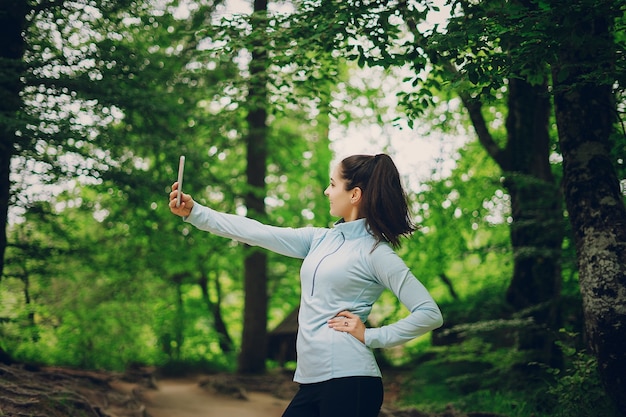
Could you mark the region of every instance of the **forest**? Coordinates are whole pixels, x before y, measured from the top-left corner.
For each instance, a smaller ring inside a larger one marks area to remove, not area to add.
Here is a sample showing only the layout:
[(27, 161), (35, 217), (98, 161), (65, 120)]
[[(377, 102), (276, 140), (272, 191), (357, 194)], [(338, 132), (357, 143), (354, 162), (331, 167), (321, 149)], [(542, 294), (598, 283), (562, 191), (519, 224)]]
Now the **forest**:
[[(119, 372), (149, 368), (163, 375), (222, 373), (249, 378), (294, 370), (293, 313), (300, 306), (299, 260), (256, 249), (196, 229), (169, 212), (169, 191), (177, 175), (179, 155), (186, 156), (184, 189), (203, 205), (284, 227), (332, 226), (325, 192), (333, 164), (347, 153), (387, 153), (399, 163), (417, 230), (397, 252), (434, 297), (444, 316), (444, 327), (399, 347), (375, 351), (384, 372), (404, 375), (395, 406), (439, 416), (451, 407), (470, 416), (531, 417), (626, 417), (626, 132), (623, 116), (626, 100), (626, 0), (229, 0), (0, 0), (0, 372), (0, 415), (45, 415), (30, 411), (11, 369), (54, 367), (70, 372)], [(407, 310), (387, 291), (375, 305), (367, 326), (382, 326), (406, 316)]]

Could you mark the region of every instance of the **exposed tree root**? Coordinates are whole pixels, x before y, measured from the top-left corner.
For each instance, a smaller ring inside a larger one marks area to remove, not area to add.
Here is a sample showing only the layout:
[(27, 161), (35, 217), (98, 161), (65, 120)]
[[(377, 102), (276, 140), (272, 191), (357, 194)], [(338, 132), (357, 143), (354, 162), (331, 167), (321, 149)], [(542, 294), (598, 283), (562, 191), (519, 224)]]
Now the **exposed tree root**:
[(21, 365), (8, 365), (0, 364), (0, 416), (5, 416), (80, 417), (146, 417), (145, 408), (134, 392), (124, 393), (113, 388), (110, 383), (114, 380), (123, 378), (123, 375), (57, 368), (27, 368)]

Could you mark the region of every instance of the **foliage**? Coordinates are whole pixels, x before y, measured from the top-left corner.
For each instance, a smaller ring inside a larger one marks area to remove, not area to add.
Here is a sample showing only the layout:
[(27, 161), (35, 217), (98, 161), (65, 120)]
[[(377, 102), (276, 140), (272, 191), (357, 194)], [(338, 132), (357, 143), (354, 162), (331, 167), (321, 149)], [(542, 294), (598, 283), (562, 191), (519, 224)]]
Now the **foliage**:
[(427, 352), (415, 358), (415, 370), (403, 391), (403, 403), (419, 409), (440, 412), (449, 404), (460, 410), (500, 413), (509, 417), (527, 416), (534, 412), (539, 416), (543, 415), (542, 402), (547, 400), (540, 395), (542, 388), (542, 375), (538, 370), (528, 367), (526, 354), (522, 351), (509, 348), (497, 348), (477, 337), (471, 337), (459, 344), (443, 347), (432, 348)]
[[(214, 3), (195, 2), (186, 18), (175, 13), (178, 2), (164, 2), (160, 9), (139, 1), (130, 8), (93, 10), (81, 2), (68, 2), (65, 6), (33, 17), (27, 35), (32, 49), (25, 59), (31, 66), (24, 95), (29, 119), (13, 165), (14, 196), (20, 220), (11, 223), (6, 269), (0, 285), (0, 347), (25, 361), (117, 370), (135, 363), (156, 364), (172, 375), (192, 369), (232, 369), (242, 327), (241, 245), (196, 230), (172, 217), (167, 208), (167, 196), (181, 152), (187, 156), (185, 188), (197, 201), (223, 211), (245, 214), (244, 156), (246, 63), (249, 23), (246, 16), (234, 16), (214, 25)], [(271, 112), (266, 204), (268, 221), (281, 226), (324, 226), (332, 223), (323, 194), (332, 157), (327, 132), (331, 118), (347, 125), (368, 112), (382, 124), (382, 108), (360, 109), (361, 103), (374, 107), (380, 91), (363, 91), (342, 83), (352, 69), (342, 58), (355, 59), (358, 65), (412, 66), (413, 72), (398, 89), (406, 115), (422, 125), (468, 135), (465, 119), (446, 87), (462, 85), (474, 93), (489, 92), (492, 100), (485, 114), (498, 142), (504, 142), (502, 82), (511, 67), (520, 75), (544, 75), (542, 63), (552, 51), (532, 42), (555, 44), (550, 33), (533, 28), (549, 5), (544, 4), (525, 21), (521, 8), (512, 4), (507, 19), (468, 19), (481, 11), (468, 2), (453, 2), (468, 8), (452, 20), (447, 37), (435, 27), (422, 39), (396, 43), (404, 35), (402, 2), (302, 2), (299, 14), (272, 16), (264, 40), (271, 48)], [(462, 343), (431, 347), (429, 337), (409, 345), (406, 351), (384, 352), (393, 362), (416, 368), (408, 387), (418, 394), (406, 401), (439, 411), (449, 401), (466, 410), (490, 411), (512, 416), (544, 415), (554, 405), (545, 392), (544, 374), (528, 364), (528, 357), (513, 344), (503, 349), (498, 343), (515, 339), (515, 328), (528, 322), (512, 319), (503, 297), (514, 265), (509, 239), (510, 202), (495, 164), (477, 142), (471, 141), (450, 156), (455, 165), (451, 172), (436, 171), (410, 197), (420, 229), (405, 245), (400, 255), (441, 304), (446, 322), (462, 331)], [(298, 261), (270, 254), (269, 325), (274, 326), (298, 304)], [(549, 392), (566, 411), (585, 381), (592, 381), (592, 363), (575, 361)], [(580, 329), (580, 302), (573, 244), (565, 240), (565, 296), (572, 301), (566, 323)], [(407, 314), (394, 298), (385, 292), (371, 319), (383, 325)], [(511, 60), (496, 44), (517, 35), (532, 60)], [(422, 22), (434, 5), (411, 4), (407, 24)], [(459, 64), (459, 72), (450, 80), (437, 49)], [(614, 159), (623, 167), (622, 135), (615, 135)], [(60, 185), (49, 194), (34, 194), (33, 189), (50, 190), (37, 182)], [(429, 61), (434, 68), (431, 79), (421, 77)], [(223, 342), (230, 336), (235, 350), (225, 353)], [(217, 330), (218, 312), (227, 323), (226, 330)]]
[[(529, 361), (527, 354), (513, 348), (498, 348), (479, 335), (486, 330), (485, 323), (475, 326), (465, 326), (468, 336), (463, 342), (454, 345), (435, 347), (427, 347), (413, 353), (410, 365), (414, 370), (402, 386), (402, 404), (422, 410), (441, 412), (450, 404), (467, 412), (488, 412), (512, 417), (539, 416), (578, 417), (591, 416), (616, 417), (620, 416), (609, 400), (599, 379), (596, 360), (583, 350), (579, 350), (578, 334), (562, 330), (562, 341), (556, 342), (567, 358), (565, 368), (559, 369)], [(490, 330), (507, 332), (507, 328), (496, 325)]]
[(558, 343), (569, 362), (569, 367), (563, 370), (557, 369), (549, 369), (556, 379), (547, 390), (554, 398), (553, 417), (593, 417), (597, 416), (618, 417), (619, 414), (609, 399), (599, 378), (597, 360), (585, 351), (572, 346), (572, 339), (576, 339), (576, 334), (563, 332), (566, 336), (565, 340)]
[[(14, 191), (23, 193), (24, 210), (11, 228), (7, 267), (0, 292), (3, 302), (2, 346), (20, 360), (94, 368), (121, 369), (132, 363), (171, 364), (211, 362), (220, 367), (231, 367), (234, 356), (223, 352), (221, 342), (226, 335), (216, 329), (217, 312), (227, 318), (230, 336), (238, 343), (242, 306), (240, 270), (241, 246), (193, 229), (172, 217), (167, 208), (167, 191), (174, 178), (178, 154), (187, 154), (185, 189), (200, 202), (226, 212), (241, 212), (244, 193), (241, 134), (245, 129), (241, 72), (236, 62), (245, 45), (226, 53), (200, 47), (206, 36), (211, 8), (197, 4), (188, 18), (175, 17), (175, 2), (155, 8), (147, 7), (129, 15), (126, 10), (92, 15), (85, 23), (90, 29), (82, 32), (68, 21), (74, 15), (69, 4), (55, 11), (58, 25), (46, 25), (49, 14), (35, 15), (32, 31), (49, 30), (41, 39), (63, 38), (75, 32), (85, 36), (65, 45), (64, 52), (74, 51), (77, 72), (67, 71), (66, 82), (82, 89), (72, 94), (78, 104), (83, 94), (89, 96), (87, 109), (76, 108), (76, 131), (86, 137), (67, 141), (84, 147), (85, 154), (75, 153), (59, 144), (51, 155), (73, 162), (68, 176), (79, 174), (76, 180), (63, 180), (51, 174), (48, 180), (61, 190), (42, 203), (25, 176)], [(273, 115), (269, 168), (269, 219), (277, 224), (295, 226), (330, 223), (323, 195), (331, 156), (326, 136), (328, 114), (316, 110), (317, 101), (309, 98), (309, 105), (283, 107)], [(298, 305), (297, 261), (274, 256), (270, 268), (271, 315), (279, 317)], [(24, 151), (16, 160), (15, 171), (26, 168), (41, 154)], [(63, 62), (51, 58), (50, 67), (64, 71)], [(199, 283), (208, 279), (208, 294), (203, 294)], [(64, 124), (61, 115), (50, 118)], [(41, 109), (33, 105), (34, 116)]]

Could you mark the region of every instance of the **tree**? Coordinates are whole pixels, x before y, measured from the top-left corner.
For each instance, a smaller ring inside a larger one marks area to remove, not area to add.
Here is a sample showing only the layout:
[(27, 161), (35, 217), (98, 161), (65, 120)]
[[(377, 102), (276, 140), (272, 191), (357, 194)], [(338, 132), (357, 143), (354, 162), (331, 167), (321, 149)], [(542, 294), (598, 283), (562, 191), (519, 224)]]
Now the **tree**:
[[(11, 183), (10, 172), (33, 171), (33, 166), (44, 175), (50, 175), (49, 182), (79, 174), (75, 171), (86, 168), (79, 163), (67, 165), (58, 155), (69, 153), (88, 158), (91, 147), (84, 144), (89, 142), (90, 128), (74, 117), (82, 111), (90, 115), (100, 107), (97, 102), (90, 101), (90, 85), (96, 80), (88, 78), (95, 71), (81, 59), (89, 53), (89, 49), (72, 49), (72, 43), (81, 43), (94, 32), (94, 16), (101, 13), (109, 18), (136, 7), (131, 0), (100, 2), (98, 10), (85, 2), (73, 2), (65, 1), (51, 2), (9, 1), (0, 2), (0, 14), (2, 21), (3, 46), (0, 51), (2, 83), (0, 89), (2, 96), (2, 105), (0, 117), (1, 152), (0, 161), (0, 268), (0, 277), (3, 269), (6, 240), (7, 213), (9, 206), (28, 205), (28, 198), (24, 196), (16, 183)], [(70, 21), (65, 28), (67, 37), (47, 36), (57, 32), (57, 23)], [(69, 108), (68, 103), (73, 99), (73, 106)], [(39, 38), (38, 44), (31, 41)]]
[(23, 57), (26, 50), (26, 43), (22, 35), (27, 25), (28, 3), (24, 1), (15, 2), (7, 0), (3, 0), (0, 4), (0, 35), (3, 40), (0, 50), (0, 201), (0, 279), (1, 279), (4, 267), (4, 257), (7, 241), (6, 230), (10, 200), (10, 182), (11, 160), (16, 151), (15, 146), (19, 139), (17, 133), (19, 126), (16, 122), (23, 106), (23, 100), (20, 94), (23, 88), (21, 80), (25, 71)]
[(483, 79), (486, 84), (503, 74), (519, 78), (532, 85), (540, 85), (549, 79), (540, 71), (534, 70), (548, 65), (555, 106), (554, 111), (558, 129), (559, 145), (563, 160), (563, 191), (577, 250), (579, 278), (585, 316), (585, 327), (591, 349), (598, 359), (599, 371), (607, 391), (622, 411), (626, 413), (626, 407), (622, 393), (626, 389), (624, 378), (624, 351), (617, 346), (623, 346), (626, 334), (620, 330), (626, 318), (623, 312), (613, 307), (624, 303), (625, 276), (624, 263), (626, 240), (624, 224), (626, 213), (623, 194), (620, 190), (611, 150), (610, 137), (616, 126), (615, 88), (623, 90), (623, 73), (618, 51), (623, 51), (623, 45), (617, 41), (624, 4), (620, 1), (582, 1), (572, 2), (522, 2), (507, 4), (503, 14), (492, 14), (491, 18), (500, 19), (500, 29), (492, 32), (494, 38), (515, 34), (517, 47), (509, 50), (510, 58), (504, 66), (492, 65), (491, 56), (485, 60), (477, 57), (467, 68), (468, 76), (482, 68), (489, 71)]
[[(472, 33), (487, 34), (487, 40), (515, 39), (514, 47), (503, 49), (508, 56), (501, 59), (500, 54), (476, 54), (465, 61), (463, 72), (472, 83), (498, 89), (501, 77), (518, 80), (527, 88), (539, 88), (550, 80), (553, 93), (560, 151), (563, 159), (563, 191), (577, 249), (579, 276), (585, 316), (585, 326), (591, 349), (597, 357), (601, 374), (608, 392), (622, 411), (626, 412), (624, 397), (624, 351), (617, 346), (623, 346), (625, 333), (619, 330), (624, 325), (625, 314), (612, 306), (624, 305), (625, 272), (624, 263), (626, 241), (624, 223), (625, 216), (624, 195), (620, 192), (609, 139), (615, 127), (615, 85), (621, 91), (623, 76), (617, 50), (623, 50), (623, 45), (615, 41), (624, 2), (616, 1), (595, 2), (582, 0), (575, 2), (512, 2), (490, 10), (490, 14), (482, 15), (480, 5), (464, 10)], [(509, 92), (513, 91), (515, 84), (509, 84)], [(549, 67), (549, 74), (542, 70)]]
[[(251, 18), (252, 33), (249, 88), (246, 102), (247, 112), (248, 132), (246, 137), (247, 153), (246, 174), (248, 189), (245, 200), (248, 216), (261, 220), (265, 219), (266, 173), (268, 133), (267, 124), (268, 105), (267, 78), (268, 56), (266, 46), (267, 40), (264, 35), (267, 30), (267, 0), (255, 0), (253, 14)], [(265, 371), (267, 328), (267, 254), (256, 248), (248, 248), (244, 265), (244, 290), (245, 294), (244, 319), (241, 352), (239, 358), (238, 371), (242, 373), (261, 373)]]
[[(612, 144), (610, 139), (616, 125), (615, 80), (624, 76), (616, 72), (621, 66), (618, 50), (623, 53), (622, 45), (616, 43), (616, 25), (622, 17), (623, 3), (611, 1), (578, 1), (573, 4), (556, 2), (550, 9), (549, 17), (557, 24), (556, 36), (560, 44), (551, 68), (555, 94), (555, 109), (561, 151), (563, 156), (563, 190), (576, 245), (580, 282), (585, 319), (585, 328), (590, 349), (597, 358), (600, 374), (606, 389), (618, 406), (622, 413), (626, 415), (626, 399), (623, 394), (626, 390), (626, 352), (623, 348), (626, 343), (626, 312), (621, 306), (626, 305), (626, 207), (611, 153)], [(560, 11), (565, 6), (569, 14), (561, 15)], [(618, 89), (625, 88), (620, 82)]]
[[(624, 196), (620, 191), (609, 139), (615, 127), (615, 82), (622, 89), (618, 50), (623, 46), (615, 41), (623, 2), (599, 2), (583, 1), (573, 2), (526, 2), (508, 3), (499, 15), (493, 8), (489, 18), (500, 21), (499, 29), (487, 32), (490, 40), (510, 36), (517, 40), (515, 48), (505, 49), (511, 57), (503, 62), (488, 54), (471, 59), (463, 72), (479, 84), (480, 80), (493, 87), (500, 75), (520, 79), (531, 87), (544, 85), (548, 77), (536, 69), (549, 65), (560, 148), (563, 159), (563, 191), (577, 249), (579, 276), (585, 316), (585, 325), (590, 347), (598, 359), (599, 369), (607, 391), (622, 411), (626, 412), (624, 397), (624, 351), (618, 347), (624, 345), (626, 335), (621, 329), (626, 318), (615, 306), (624, 304), (625, 273), (624, 264), (626, 238)], [(479, 15), (465, 15), (477, 19), (478, 27), (486, 20)]]
[[(245, 186), (241, 193), (247, 216), (263, 221), (271, 221), (275, 212), (277, 222), (293, 227), (309, 223), (310, 219), (291, 215), (289, 221), (277, 213), (283, 211), (274, 207), (268, 210), (266, 199), (273, 199), (285, 203), (286, 196), (278, 189), (269, 189), (268, 181), (279, 172), (287, 174), (288, 180), (272, 184), (283, 189), (283, 182), (293, 182), (292, 189), (300, 187), (297, 193), (303, 195), (303, 200), (295, 200), (295, 204), (308, 200), (307, 206), (313, 207), (317, 205), (322, 193), (311, 195), (312, 190), (322, 190), (327, 167), (330, 160), (327, 137), (322, 138), (320, 132), (327, 133), (327, 104), (330, 88), (327, 81), (337, 72), (338, 62), (329, 58), (329, 51), (309, 55), (306, 46), (295, 41), (288, 27), (290, 21), (288, 17), (268, 13), (267, 0), (255, 0), (253, 13), (249, 16), (233, 16), (209, 29), (208, 38), (215, 42), (223, 42), (227, 45), (216, 53), (223, 57), (226, 50), (235, 61), (237, 53), (244, 52), (249, 58), (246, 70), (232, 81), (235, 90), (247, 92), (245, 96), (237, 96), (236, 101), (245, 111), (244, 140), (246, 149)], [(270, 262), (275, 262), (273, 255), (257, 248), (245, 247), (244, 290), (245, 295), (242, 343), (238, 363), (238, 371), (242, 373), (260, 373), (265, 371), (268, 305), (272, 281), (280, 279), (272, 276)], [(295, 132), (287, 122), (288, 118), (294, 118), (299, 131)], [(306, 123), (314, 123), (315, 127), (301, 128)], [(299, 177), (305, 172), (310, 173), (311, 177)], [(325, 221), (327, 216), (313, 215)], [(306, 146), (300, 146), (301, 141), (309, 142)], [(242, 27), (247, 36), (241, 36)], [(301, 104), (303, 109), (295, 110)]]
[[(450, 19), (445, 35), (432, 34), (423, 37), (408, 13), (407, 19), (416, 39), (416, 46), (421, 47), (434, 65), (428, 79), (442, 79), (451, 84), (463, 102), (480, 143), (502, 170), (505, 186), (510, 196), (511, 216), (510, 233), (514, 259), (514, 268), (506, 296), (508, 303), (517, 311), (529, 310), (541, 329), (547, 325), (548, 332), (530, 329), (521, 343), (522, 347), (536, 349), (541, 353), (539, 359), (560, 367), (560, 356), (554, 345), (554, 336), (548, 333), (560, 327), (559, 301), (561, 282), (561, 247), (563, 240), (562, 197), (553, 174), (550, 159), (553, 145), (550, 126), (551, 107), (546, 78), (545, 64), (524, 66), (526, 77), (521, 77), (516, 74), (506, 74), (506, 81), (490, 74), (489, 85), (480, 78), (490, 68), (497, 68), (500, 61), (507, 62), (510, 56), (520, 45), (523, 39), (517, 32), (504, 30), (506, 22), (518, 13), (519, 4), (511, 3), (504, 9), (499, 2), (484, 2), (476, 3), (459, 1), (455, 3), (462, 9), (462, 13)], [(494, 91), (506, 88), (506, 139), (497, 140), (498, 133), (493, 134), (484, 114), (489, 108), (493, 108)], [(481, 42), (481, 33), (501, 33), (498, 39), (489, 37)], [(463, 30), (469, 35), (462, 39), (448, 34)], [(481, 91), (481, 83), (488, 87)]]
[[(165, 227), (157, 207), (167, 194), (160, 184), (171, 183), (173, 162), (190, 141), (194, 119), (198, 112), (198, 101), (206, 97), (200, 81), (212, 86), (214, 78), (193, 67), (197, 41), (193, 35), (210, 15), (211, 7), (196, 6), (196, 13), (187, 19), (175, 18), (169, 4), (162, 5), (167, 14), (141, 2), (100, 2), (97, 10), (88, 2), (44, 2), (29, 7), (3, 3), (12, 12), (25, 12), (27, 25), (17, 37), (29, 47), (12, 64), (25, 70), (7, 90), (16, 92), (16, 96), (3, 104), (23, 98), (13, 117), (2, 117), (2, 126), (15, 141), (6, 144), (8, 150), (1, 158), (12, 156), (12, 175), (19, 180), (12, 185), (11, 199), (1, 203), (22, 206), (27, 219), (57, 224), (57, 230), (64, 230), (82, 252), (87, 268), (77, 268), (68, 276), (70, 281), (82, 274), (80, 281), (92, 280), (91, 266), (101, 265), (100, 272), (111, 271), (106, 285), (116, 286), (115, 282), (136, 283), (148, 278), (151, 268), (162, 271), (157, 276), (180, 276), (179, 269), (165, 275), (162, 269), (176, 263), (176, 247), (160, 246), (161, 254), (151, 257), (147, 254), (158, 252), (153, 242), (170, 242), (162, 233), (181, 227)], [(61, 224), (72, 214), (58, 215), (64, 210), (36, 201), (40, 197), (20, 188), (22, 179), (32, 181), (27, 172), (47, 182), (73, 189), (55, 198), (55, 204), (88, 212), (84, 221)], [(30, 255), (30, 266), (41, 259), (53, 266), (59, 253), (55, 239), (24, 243), (16, 233), (9, 260), (10, 275), (15, 276), (17, 263), (26, 252)], [(56, 269), (52, 268), (30, 275), (40, 288), (54, 281)], [(97, 314), (98, 309), (69, 304), (54, 312)], [(90, 215), (94, 232), (101, 240), (79, 239), (73, 233), (88, 227)], [(54, 297), (47, 298), (33, 291), (32, 311), (57, 301)], [(229, 69), (224, 65), (218, 65), (211, 74), (221, 76)], [(127, 284), (119, 297), (134, 293), (137, 289)], [(113, 250), (93, 253), (92, 249), (108, 247)], [(112, 255), (105, 264), (100, 263), (106, 253)], [(128, 335), (138, 327), (127, 326)], [(105, 366), (120, 366), (112, 360)], [(103, 326), (112, 324), (113, 320), (101, 322)], [(84, 297), (87, 304), (96, 298)], [(70, 251), (73, 260), (79, 254)], [(85, 339), (94, 335), (83, 332)], [(78, 178), (72, 187), (71, 178)], [(14, 226), (17, 234), (22, 227)], [(106, 304), (96, 297), (103, 308)]]

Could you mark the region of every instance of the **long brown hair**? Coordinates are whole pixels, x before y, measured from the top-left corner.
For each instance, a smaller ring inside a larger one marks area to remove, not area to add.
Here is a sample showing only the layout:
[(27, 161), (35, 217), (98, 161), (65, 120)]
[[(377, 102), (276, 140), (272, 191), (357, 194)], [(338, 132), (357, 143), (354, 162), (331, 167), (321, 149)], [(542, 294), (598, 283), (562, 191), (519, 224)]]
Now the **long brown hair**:
[(354, 155), (341, 160), (341, 174), (346, 183), (346, 190), (348, 191), (356, 187), (361, 189), (362, 196), (361, 209), (370, 231), (378, 242), (382, 241), (389, 242), (395, 249), (401, 245), (400, 237), (409, 235), (416, 230), (409, 214), (407, 196), (401, 184), (399, 173), (392, 159), (387, 154), (379, 154), (375, 155)]

